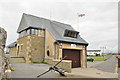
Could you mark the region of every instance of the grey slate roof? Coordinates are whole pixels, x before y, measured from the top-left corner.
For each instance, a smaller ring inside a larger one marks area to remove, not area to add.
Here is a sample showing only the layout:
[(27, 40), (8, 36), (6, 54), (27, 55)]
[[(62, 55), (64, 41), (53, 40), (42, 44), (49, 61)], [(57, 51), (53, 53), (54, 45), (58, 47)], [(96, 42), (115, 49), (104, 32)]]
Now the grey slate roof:
[(9, 48), (14, 47), (18, 44), (15, 42), (12, 43), (7, 46)]
[(55, 40), (61, 42), (59, 41), (64, 42), (77, 43), (89, 45), (88, 44), (84, 39), (82, 39), (79, 35), (78, 38), (76, 38), (64, 37), (64, 33), (65, 29), (76, 31), (71, 27), (73, 26), (66, 24), (55, 21), (50, 20), (43, 18), (35, 16), (28, 14), (23, 13), (23, 14), (19, 27), (17, 31), (18, 33), (25, 29), (31, 27), (29, 26), (36, 27), (45, 28), (46, 30), (50, 32), (50, 33), (54, 38)]

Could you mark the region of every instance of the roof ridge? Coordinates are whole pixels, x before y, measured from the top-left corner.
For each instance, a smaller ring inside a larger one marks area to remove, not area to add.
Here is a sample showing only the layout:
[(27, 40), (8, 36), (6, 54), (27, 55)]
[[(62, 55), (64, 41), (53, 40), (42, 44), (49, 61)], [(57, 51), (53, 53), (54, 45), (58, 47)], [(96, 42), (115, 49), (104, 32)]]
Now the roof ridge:
[(51, 21), (54, 22), (66, 25), (71, 26), (70, 24), (65, 24), (67, 23), (60, 22), (53, 20)]
[(29, 14), (23, 13), (23, 15), (33, 16), (34, 17), (46, 20), (51, 22), (55, 22), (65, 25), (71, 26), (72, 25), (61, 22), (53, 20), (49, 20), (49, 19), (37, 16)]

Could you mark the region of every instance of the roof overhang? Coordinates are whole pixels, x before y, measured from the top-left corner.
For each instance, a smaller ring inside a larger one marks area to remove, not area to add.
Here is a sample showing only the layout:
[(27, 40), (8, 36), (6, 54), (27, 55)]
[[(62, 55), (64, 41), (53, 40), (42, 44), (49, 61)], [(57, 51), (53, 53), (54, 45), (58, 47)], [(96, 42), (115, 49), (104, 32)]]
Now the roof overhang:
[(75, 42), (62, 40), (56, 40), (56, 42), (60, 42), (64, 43), (75, 44), (84, 45), (88, 46), (88, 43)]
[(16, 47), (17, 45), (17, 43), (15, 42), (12, 43), (7, 46), (9, 48)]
[(45, 30), (45, 28), (34, 26), (29, 26), (29, 27), (19, 32), (17, 33), (19, 33), (25, 30), (32, 29), (38, 29)]

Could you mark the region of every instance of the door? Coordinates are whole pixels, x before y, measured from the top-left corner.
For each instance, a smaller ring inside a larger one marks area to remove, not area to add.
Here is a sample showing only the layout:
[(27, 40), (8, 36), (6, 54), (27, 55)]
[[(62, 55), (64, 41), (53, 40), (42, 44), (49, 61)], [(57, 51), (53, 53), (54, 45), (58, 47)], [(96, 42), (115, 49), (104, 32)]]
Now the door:
[(62, 57), (66, 57), (65, 56), (67, 57), (63, 60), (72, 60), (72, 68), (82, 67), (81, 66), (81, 64), (80, 61), (81, 63), (80, 58), (80, 50), (76, 50), (68, 49), (63, 49)]

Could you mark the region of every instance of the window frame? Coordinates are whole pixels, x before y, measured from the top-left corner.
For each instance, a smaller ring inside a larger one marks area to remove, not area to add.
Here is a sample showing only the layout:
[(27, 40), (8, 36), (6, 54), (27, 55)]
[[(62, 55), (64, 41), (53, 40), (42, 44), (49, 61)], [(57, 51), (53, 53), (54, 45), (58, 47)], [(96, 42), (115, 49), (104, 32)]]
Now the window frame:
[(64, 37), (66, 37), (77, 38), (77, 37), (79, 33), (80, 32), (68, 30), (66, 29), (64, 32)]

